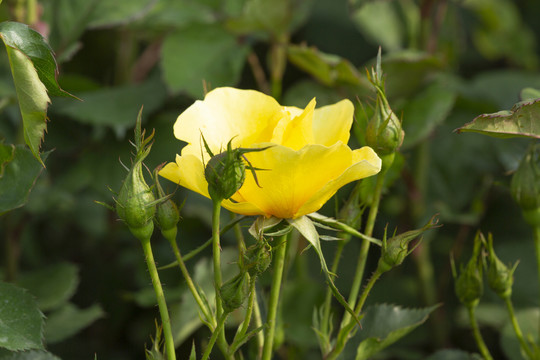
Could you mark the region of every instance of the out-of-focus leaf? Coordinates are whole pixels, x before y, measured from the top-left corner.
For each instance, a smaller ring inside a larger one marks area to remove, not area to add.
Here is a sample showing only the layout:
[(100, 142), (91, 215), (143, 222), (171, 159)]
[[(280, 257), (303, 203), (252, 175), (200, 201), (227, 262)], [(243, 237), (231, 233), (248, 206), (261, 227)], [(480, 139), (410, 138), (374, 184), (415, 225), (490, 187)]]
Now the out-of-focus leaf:
[(280, 0), (249, 0), (244, 2), (241, 14), (233, 18), (227, 22), (227, 27), (234, 32), (244, 34), (251, 34), (259, 32), (279, 38), (284, 34), (293, 32), (295, 28), (304, 22), (308, 14), (313, 2), (312, 0), (302, 1)]
[(430, 313), (436, 309), (438, 305), (426, 308), (418, 309), (406, 309), (398, 306), (386, 304), (380, 304), (368, 307), (362, 320), (362, 328), (348, 344), (345, 351), (346, 358), (353, 358), (352, 353), (348, 351), (356, 350), (356, 360), (367, 359), (409, 333), (427, 320)]
[(150, 113), (162, 105), (166, 98), (167, 94), (164, 84), (156, 76), (141, 84), (102, 89), (93, 91), (76, 94), (83, 100), (82, 102), (64, 101), (60, 99), (51, 107), (51, 111), (61, 114), (67, 115), (80, 122), (95, 125), (103, 125), (111, 127), (119, 134), (123, 134), (127, 128), (133, 125), (140, 107), (144, 106), (145, 113)]
[(509, 111), (502, 111), (491, 114), (484, 114), (477, 117), (471, 122), (457, 129), (458, 132), (477, 132), (486, 135), (503, 138), (514, 137), (523, 137), (540, 138), (540, 99), (530, 102), (523, 102), (515, 104), (513, 108)]
[(247, 45), (239, 43), (236, 37), (224, 31), (221, 27), (212, 25), (193, 25), (170, 34), (165, 40), (162, 49), (162, 65), (165, 80), (170, 89), (177, 92), (184, 91), (195, 98), (201, 98), (204, 94), (203, 81), (207, 84), (209, 89), (221, 86), (233, 86), (238, 82), (245, 59), (249, 49)]
[(70, 96), (61, 90), (56, 80), (56, 64), (50, 48), (41, 35), (24, 24), (13, 22), (2, 22), (0, 26), (0, 36), (6, 47), (23, 122), (24, 135), (25, 141), (38, 161), (44, 166), (39, 154), (40, 145), (46, 130), (47, 108), (50, 101), (48, 94), (55, 96)]
[[(8, 162), (6, 161), (9, 151), (6, 147), (11, 148), (11, 146), (0, 144), (0, 148), (3, 149), (4, 154), (3, 161), (3, 172), (0, 176), (0, 214), (22, 206), (26, 203), (29, 194), (37, 178), (43, 170), (41, 163), (36, 160), (31, 151), (22, 145), (15, 146), (12, 155), (12, 160)], [(44, 153), (43, 160), (47, 157), (48, 153)]]
[(24, 289), (18, 287), (12, 284), (0, 282), (0, 315), (0, 348), (2, 347), (12, 351), (17, 351), (35, 349), (43, 349), (42, 337), (43, 333), (43, 315), (39, 309), (32, 295)]
[(400, 97), (408, 97), (417, 92), (434, 74), (442, 69), (443, 65), (440, 59), (432, 55), (421, 52), (409, 50), (397, 52), (382, 56), (382, 68), (387, 77), (385, 82), (387, 97), (390, 99)]
[(377, 45), (381, 45), (386, 51), (395, 51), (401, 49), (404, 43), (404, 37), (406, 30), (403, 22), (399, 15), (395, 2), (391, 1), (371, 1), (364, 2), (352, 12), (352, 18), (355, 24), (367, 38)]
[(51, 353), (44, 351), (35, 350), (22, 352), (15, 352), (1, 351), (3, 349), (0, 349), (0, 356), (0, 360), (62, 360)]
[(540, 90), (538, 89), (528, 87), (528, 88), (523, 89), (520, 94), (520, 99), (523, 101), (531, 101), (540, 98)]
[[(516, 312), (516, 318), (523, 333), (525, 339), (530, 339), (537, 345), (539, 337), (538, 330), (538, 325), (540, 314), (539, 310), (536, 308), (530, 308), (528, 309), (524, 309)], [(521, 359), (523, 358), (520, 345), (517, 339), (512, 325), (509, 318), (502, 330), (501, 335), (501, 346), (508, 359)]]
[(101, 27), (117, 25), (128, 23), (142, 17), (151, 10), (158, 0), (141, 0), (119, 1), (100, 0), (96, 2), (95, 8), (93, 10), (91, 20), (89, 23), (89, 27)]
[(287, 49), (289, 60), (294, 64), (314, 77), (325, 85), (330, 86), (343, 85), (345, 84), (359, 86), (369, 89), (370, 85), (365, 76), (361, 76), (355, 67), (349, 61), (338, 56), (324, 53), (315, 48), (302, 45), (290, 45)]
[(21, 275), (18, 280), (18, 285), (30, 291), (36, 298), (40, 310), (47, 311), (59, 307), (72, 297), (75, 292), (79, 282), (78, 269), (74, 264), (66, 263), (60, 263), (54, 265), (48, 266), (32, 272)]
[(404, 149), (411, 147), (428, 137), (435, 128), (445, 120), (454, 105), (457, 94), (456, 89), (444, 82), (436, 82), (428, 87), (411, 100), (406, 103), (403, 109), (403, 127), (405, 132), (405, 136), (403, 146)]
[(472, 33), (472, 37), (475, 44), (479, 51), (487, 58), (493, 60), (503, 58), (510, 59), (513, 63), (533, 69), (538, 63), (538, 58), (535, 52), (535, 41), (534, 34), (521, 17), (518, 8), (514, 2), (510, 0), (470, 0), (463, 3), (464, 7), (471, 9), (480, 21), (479, 26), (474, 29)]
[(287, 90), (283, 97), (282, 103), (290, 106), (305, 107), (314, 96), (317, 102), (318, 107), (337, 103), (344, 98), (333, 89), (311, 79), (301, 81), (297, 82), (287, 89)]
[(478, 354), (472, 354), (465, 352), (461, 350), (453, 349), (446, 349), (444, 350), (440, 350), (424, 359), (427, 360), (481, 360), (483, 357)]
[(487, 71), (482, 73), (475, 77), (472, 81), (465, 83), (461, 90), (464, 97), (470, 100), (486, 100), (494, 106), (493, 112), (499, 109), (510, 109), (514, 104), (520, 100), (519, 96), (522, 89), (527, 87), (540, 88), (540, 74), (533, 72), (529, 72), (517, 70), (497, 70), (495, 71)]
[(134, 24), (138, 27), (146, 27), (146, 29), (158, 29), (161, 27), (178, 27), (188, 25), (193, 22), (202, 23), (212, 23), (216, 21), (218, 15), (214, 9), (206, 5), (199, 0), (185, 0), (181, 1), (175, 0), (161, 0), (156, 2), (149, 12), (141, 19)]
[(99, 305), (93, 305), (85, 309), (80, 309), (70, 303), (66, 303), (64, 306), (47, 315), (47, 321), (45, 325), (45, 338), (48, 344), (57, 343), (74, 335), (100, 318), (104, 317), (104, 312)]
[(5, 145), (1, 143), (0, 144), (0, 179), (2, 178), (5, 166), (10, 162), (13, 160), (15, 150), (15, 146), (13, 145)]

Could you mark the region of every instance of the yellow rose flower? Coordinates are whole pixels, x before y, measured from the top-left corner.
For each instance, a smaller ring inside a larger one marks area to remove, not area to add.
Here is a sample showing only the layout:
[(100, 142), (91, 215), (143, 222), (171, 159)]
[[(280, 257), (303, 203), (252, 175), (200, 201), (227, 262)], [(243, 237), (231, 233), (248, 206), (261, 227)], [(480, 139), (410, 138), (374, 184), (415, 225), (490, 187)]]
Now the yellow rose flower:
[(253, 167), (264, 170), (256, 171), (259, 187), (250, 171), (246, 171), (246, 179), (242, 187), (228, 200), (223, 201), (222, 206), (233, 212), (246, 215), (261, 215), (292, 219), (317, 211), (343, 186), (353, 181), (379, 173), (382, 161), (370, 147), (351, 150), (347, 144), (353, 119), (354, 108), (350, 100), (343, 100), (335, 104), (315, 110), (315, 98), (303, 109), (282, 106), (273, 98), (257, 91), (228, 88), (218, 88), (208, 93), (203, 101), (197, 101), (179, 116), (174, 126), (174, 133), (177, 138), (188, 143), (174, 162), (169, 163), (160, 171), (160, 175), (209, 198), (208, 187), (204, 174), (205, 165), (210, 157), (205, 151), (201, 133), (214, 154), (224, 151), (232, 138), (232, 148), (259, 148), (273, 146), (262, 151), (249, 153), (245, 155)]

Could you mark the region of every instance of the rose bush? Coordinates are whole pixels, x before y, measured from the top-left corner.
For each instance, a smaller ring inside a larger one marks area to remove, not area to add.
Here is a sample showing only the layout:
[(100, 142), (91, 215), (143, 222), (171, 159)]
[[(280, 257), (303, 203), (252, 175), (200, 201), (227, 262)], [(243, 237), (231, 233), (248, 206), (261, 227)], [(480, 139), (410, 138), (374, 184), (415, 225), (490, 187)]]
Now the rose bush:
[(243, 186), (228, 200), (223, 201), (222, 205), (229, 210), (238, 214), (273, 216), (280, 218), (296, 218), (317, 211), (345, 184), (379, 173), (382, 161), (370, 147), (351, 150), (347, 144), (353, 119), (354, 105), (348, 100), (343, 100), (335, 104), (315, 109), (315, 98), (304, 109), (282, 106), (273, 98), (257, 91), (231, 88), (217, 88), (207, 94), (203, 101), (197, 101), (179, 116), (174, 126), (174, 133), (177, 138), (188, 143), (174, 162), (169, 163), (160, 171), (160, 175), (209, 198), (208, 187), (204, 174), (205, 165), (210, 157), (205, 151), (202, 135), (214, 154), (221, 153), (232, 138), (233, 148), (260, 148), (272, 146), (265, 150), (244, 155), (254, 167), (260, 169), (256, 173), (258, 186), (252, 173), (248, 171)]

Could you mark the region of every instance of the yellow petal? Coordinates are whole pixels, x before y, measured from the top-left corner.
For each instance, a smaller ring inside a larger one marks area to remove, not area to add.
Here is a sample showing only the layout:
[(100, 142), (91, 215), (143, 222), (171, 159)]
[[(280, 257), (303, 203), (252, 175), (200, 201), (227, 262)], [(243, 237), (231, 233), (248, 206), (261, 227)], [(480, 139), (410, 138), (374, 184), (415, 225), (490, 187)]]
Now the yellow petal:
[(208, 185), (204, 176), (204, 165), (198, 157), (191, 155), (181, 155), (183, 156), (176, 155), (176, 163), (168, 163), (159, 173), (159, 175), (180, 185), (209, 198)]
[(302, 112), (299, 108), (287, 107), (283, 108), (291, 115), (281, 119), (274, 129), (273, 135), (271, 142), (289, 147), (295, 150), (299, 150), (305, 145), (313, 143), (313, 115), (315, 108), (316, 102), (314, 97)]
[[(370, 161), (361, 161), (361, 165), (355, 164), (366, 151), (354, 152), (345, 144), (339, 142), (331, 147), (327, 147), (319, 145), (308, 145), (297, 151), (278, 145), (257, 153), (250, 153), (246, 155), (254, 167), (264, 169), (256, 172), (260, 188), (255, 182), (251, 174), (247, 174), (244, 186), (238, 191), (246, 201), (261, 209), (268, 216), (272, 215), (281, 218), (295, 218), (306, 214), (303, 209), (310, 212), (316, 211), (344, 184), (375, 173), (380, 169), (380, 159), (379, 167), (371, 163), (377, 161), (370, 158)], [(269, 144), (258, 144), (254, 147), (262, 147)], [(375, 155), (367, 152), (368, 157)]]
[(271, 97), (259, 92), (251, 90), (243, 90), (231, 88), (217, 88), (206, 95), (204, 101), (197, 101), (179, 116), (174, 126), (174, 134), (179, 139), (189, 143), (182, 151), (182, 155), (192, 154), (200, 158), (202, 152), (207, 156), (201, 141), (201, 133), (215, 155), (225, 149), (229, 140), (233, 139), (233, 147), (247, 147), (253, 143), (270, 141), (273, 129), (277, 123), (284, 115), (282, 108), (276, 100)]
[(313, 143), (328, 146), (332, 145), (339, 141), (340, 141), (347, 145), (350, 135), (350, 130), (352, 125), (354, 113), (354, 107), (350, 100), (345, 99), (333, 105), (325, 106), (315, 110), (313, 121), (313, 135), (314, 139)]
[(352, 165), (345, 170), (340, 176), (328, 182), (319, 190), (306, 202), (302, 205), (295, 215), (294, 218), (317, 211), (342, 187), (347, 184), (354, 181), (377, 174), (381, 168), (381, 160), (371, 148), (366, 146), (353, 151)]

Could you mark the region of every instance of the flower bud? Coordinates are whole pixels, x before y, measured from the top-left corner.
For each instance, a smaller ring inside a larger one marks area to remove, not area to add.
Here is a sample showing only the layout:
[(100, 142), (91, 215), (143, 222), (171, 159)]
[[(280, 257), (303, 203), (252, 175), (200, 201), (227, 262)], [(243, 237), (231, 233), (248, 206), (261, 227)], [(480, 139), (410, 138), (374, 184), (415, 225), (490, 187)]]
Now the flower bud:
[(116, 211), (121, 220), (123, 220), (135, 237), (142, 241), (148, 241), (151, 237), (154, 228), (153, 217), (156, 210), (154, 194), (146, 182), (143, 175), (143, 161), (150, 152), (153, 133), (145, 140), (143, 131), (141, 135), (141, 120), (142, 108), (137, 119), (137, 124), (135, 128), (135, 140), (136, 156), (132, 166), (123, 184), (116, 200)]
[(155, 198), (152, 191), (145, 181), (142, 170), (142, 162), (140, 161), (135, 163), (129, 172), (121, 188), (116, 204), (116, 210), (119, 217), (125, 222), (132, 233), (140, 240), (146, 240), (150, 238), (153, 232), (153, 223), (152, 219), (156, 209), (155, 204)]
[(205, 177), (208, 183), (208, 189), (211, 199), (219, 201), (232, 197), (241, 187), (245, 180), (245, 165), (243, 159), (235, 154), (230, 148), (226, 151), (212, 157), (205, 167)]
[(154, 173), (155, 181), (159, 199), (160, 199), (156, 207), (156, 213), (154, 219), (155, 223), (160, 229), (163, 236), (170, 241), (175, 241), (177, 233), (177, 225), (180, 219), (179, 211), (177, 206), (164, 192), (158, 180), (158, 176), (159, 167)]
[(473, 254), (466, 266), (461, 268), (461, 272), (458, 276), (453, 268), (453, 272), (455, 280), (455, 293), (461, 303), (468, 307), (476, 306), (478, 303), (483, 293), (482, 268), (481, 255), (482, 241), (481, 243), (480, 233), (478, 233), (475, 239)]
[(434, 216), (425, 226), (420, 229), (409, 231), (393, 237), (387, 240), (385, 235), (381, 249), (381, 256), (379, 260), (377, 270), (379, 273), (383, 273), (401, 264), (408, 255), (413, 251), (409, 249), (409, 243), (427, 230), (437, 226), (437, 221)]
[(222, 300), (222, 304), (224, 312), (227, 313), (231, 312), (240, 307), (249, 295), (248, 293), (249, 277), (245, 271), (241, 271), (240, 273), (222, 285), (219, 294)]
[(535, 144), (530, 146), (526, 154), (520, 163), (519, 167), (512, 177), (511, 186), (511, 192), (515, 200), (522, 209), (525, 219), (531, 226), (540, 226), (540, 144)]
[(214, 155), (203, 137), (204, 146), (211, 157), (205, 168), (205, 178), (208, 184), (208, 190), (211, 200), (220, 202), (233, 196), (242, 186), (245, 180), (246, 161), (257, 183), (255, 171), (260, 169), (253, 168), (244, 155), (245, 153), (263, 151), (269, 147), (259, 148), (240, 148), (232, 149), (232, 138), (227, 145), (227, 150), (219, 154)]
[(513, 275), (517, 266), (517, 262), (512, 268), (507, 267), (496, 255), (493, 246), (493, 240), (491, 234), (488, 237), (488, 263), (487, 278), (489, 287), (500, 297), (504, 299), (510, 298), (512, 292), (513, 280)]
[(373, 116), (368, 122), (365, 136), (366, 144), (374, 149), (379, 156), (387, 155), (395, 152), (402, 145), (404, 138), (404, 132), (402, 128), (401, 121), (393, 111), (390, 106), (385, 94), (383, 76), (381, 65), (381, 53), (379, 48), (376, 69), (372, 71), (371, 75), (368, 74), (369, 80), (374, 86), (377, 93), (376, 104)]
[(264, 240), (258, 242), (257, 244), (253, 245), (246, 249), (242, 256), (242, 263), (243, 269), (247, 271), (251, 277), (255, 277), (263, 273), (268, 268), (271, 263), (272, 259), (272, 249), (270, 245)]

